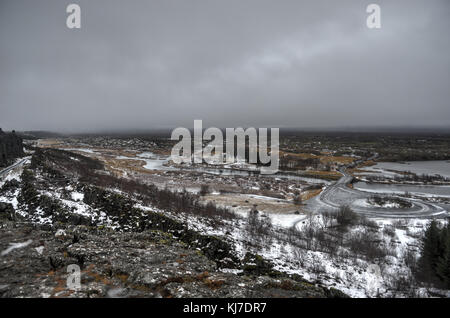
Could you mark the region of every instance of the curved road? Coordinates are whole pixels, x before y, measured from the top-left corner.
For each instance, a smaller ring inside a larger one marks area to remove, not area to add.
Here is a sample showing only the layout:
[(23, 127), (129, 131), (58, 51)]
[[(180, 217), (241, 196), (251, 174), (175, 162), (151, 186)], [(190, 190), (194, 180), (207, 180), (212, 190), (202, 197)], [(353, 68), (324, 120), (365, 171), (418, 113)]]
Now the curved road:
[[(407, 209), (372, 207), (364, 203), (374, 194), (372, 193), (356, 190), (348, 187), (353, 178), (352, 176), (345, 172), (345, 169), (340, 170), (343, 176), (336, 182), (328, 186), (317, 196), (307, 201), (307, 208), (313, 211), (321, 211), (333, 209), (335, 210), (344, 205), (348, 205), (357, 213), (370, 217), (391, 218), (418, 218), (445, 217), (449, 213), (441, 207), (437, 205), (425, 202), (420, 200), (401, 198), (410, 202), (412, 206)], [(16, 163), (0, 171), (0, 179), (10, 171), (15, 168), (25, 163), (30, 157), (26, 157)]]
[(317, 196), (307, 201), (307, 207), (314, 211), (330, 209), (337, 209), (343, 205), (349, 205), (355, 212), (369, 217), (392, 218), (418, 218), (445, 217), (448, 212), (439, 206), (415, 199), (401, 198), (408, 201), (413, 205), (409, 208), (404, 209), (398, 208), (390, 208), (372, 207), (366, 204), (366, 199), (374, 195), (372, 193), (356, 190), (349, 187), (348, 186), (354, 177), (346, 173), (344, 169), (339, 171), (344, 175), (339, 180), (325, 189)]
[(0, 171), (0, 179), (5, 175), (9, 173), (10, 171), (19, 166), (24, 164), (30, 157), (25, 157), (16, 163)]

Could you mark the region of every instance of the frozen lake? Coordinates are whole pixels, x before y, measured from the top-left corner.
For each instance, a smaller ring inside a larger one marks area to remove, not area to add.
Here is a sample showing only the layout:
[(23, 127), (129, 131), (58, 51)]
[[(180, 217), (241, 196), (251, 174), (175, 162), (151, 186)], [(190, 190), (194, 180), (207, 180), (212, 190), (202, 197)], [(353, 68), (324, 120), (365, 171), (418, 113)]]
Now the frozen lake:
[(402, 171), (410, 171), (418, 175), (426, 174), (429, 175), (434, 175), (438, 174), (447, 178), (450, 178), (450, 161), (440, 160), (438, 161), (416, 161), (400, 163), (401, 162), (379, 162), (373, 166), (362, 168), (365, 170), (373, 172), (377, 172), (383, 175), (388, 176), (397, 175), (389, 170)]
[(377, 184), (362, 182), (358, 182), (353, 185), (354, 189), (368, 192), (381, 193), (390, 193), (403, 194), (406, 192), (413, 194), (429, 196), (430, 195), (435, 196), (439, 196), (450, 197), (450, 186), (444, 186), (422, 185), (402, 185)]

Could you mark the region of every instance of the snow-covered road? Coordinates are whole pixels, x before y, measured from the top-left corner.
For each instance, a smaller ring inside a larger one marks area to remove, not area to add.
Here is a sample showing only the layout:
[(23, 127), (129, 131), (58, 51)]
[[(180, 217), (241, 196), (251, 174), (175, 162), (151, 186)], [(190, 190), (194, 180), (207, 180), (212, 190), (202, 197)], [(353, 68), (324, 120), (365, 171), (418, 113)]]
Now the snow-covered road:
[(0, 179), (4, 176), (8, 174), (8, 172), (9, 172), (15, 168), (24, 164), (30, 157), (25, 157), (20, 160), (12, 165), (0, 171)]
[(343, 170), (339, 171), (344, 175), (338, 181), (324, 189), (321, 194), (307, 201), (307, 207), (313, 211), (334, 210), (344, 205), (349, 205), (355, 212), (369, 217), (392, 218), (426, 218), (444, 216), (448, 215), (448, 212), (438, 205), (425, 202), (420, 200), (403, 198), (411, 203), (411, 208), (395, 208), (391, 207), (387, 208), (358, 204), (358, 202), (363, 202), (374, 194), (350, 188), (348, 185), (354, 178)]

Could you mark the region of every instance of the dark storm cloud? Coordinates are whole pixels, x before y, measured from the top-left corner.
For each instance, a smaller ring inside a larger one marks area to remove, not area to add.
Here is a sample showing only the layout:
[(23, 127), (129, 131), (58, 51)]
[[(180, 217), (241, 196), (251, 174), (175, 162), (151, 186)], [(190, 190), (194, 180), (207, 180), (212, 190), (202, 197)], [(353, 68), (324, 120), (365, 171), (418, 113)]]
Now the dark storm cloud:
[[(449, 0), (417, 1), (359, 1), (242, 0), (70, 1), (81, 5), (82, 29), (70, 30), (65, 26), (67, 1), (38, 1), (0, 0), (0, 126), (8, 129), (87, 130), (192, 126), (194, 119), (203, 119), (206, 126), (234, 127), (239, 125), (265, 126), (326, 127), (376, 125), (450, 125), (450, 36), (450, 4)], [(380, 4), (382, 11), (382, 29), (372, 31), (366, 27), (366, 6), (372, 2)]]

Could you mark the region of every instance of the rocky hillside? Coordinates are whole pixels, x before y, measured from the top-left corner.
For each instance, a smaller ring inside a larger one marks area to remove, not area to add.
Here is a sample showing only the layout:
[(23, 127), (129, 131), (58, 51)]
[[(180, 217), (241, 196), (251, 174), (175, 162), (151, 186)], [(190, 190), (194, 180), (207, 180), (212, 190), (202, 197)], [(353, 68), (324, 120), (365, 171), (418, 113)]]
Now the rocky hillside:
[[(178, 205), (182, 205), (189, 215), (195, 212), (207, 222), (219, 227), (232, 216), (212, 205), (201, 205), (188, 193), (177, 194), (153, 186), (136, 183), (131, 180), (122, 180), (106, 174), (100, 162), (74, 153), (64, 151), (36, 149), (30, 163), (26, 163), (4, 179), (0, 188), (0, 297), (347, 297), (337, 289), (310, 282), (297, 274), (289, 274), (276, 269), (273, 262), (253, 252), (238, 253), (230, 237), (209, 234), (189, 226), (186, 221), (187, 215), (166, 213), (165, 208), (176, 211)], [(81, 289), (71, 290), (66, 286), (69, 265), (78, 265), (81, 272)], [(143, 209), (143, 203), (158, 205), (150, 209)], [(212, 211), (221, 218), (210, 217)]]
[(14, 131), (11, 133), (4, 133), (0, 127), (0, 167), (5, 166), (12, 160), (23, 155), (23, 146), (22, 139), (16, 135)]
[[(256, 259), (248, 259), (249, 266), (247, 270), (239, 274), (218, 269), (217, 264), (200, 251), (191, 248), (168, 233), (161, 231), (151, 231), (122, 233), (83, 226), (70, 226), (58, 229), (26, 223), (6, 221), (3, 219), (0, 234), (1, 263), (0, 268), (0, 297), (335, 297), (344, 295), (337, 291), (315, 286), (305, 281), (279, 273), (259, 272), (255, 269), (261, 265)], [(66, 287), (67, 276), (67, 266), (75, 263), (81, 267), (81, 290), (71, 290)], [(0, 212), (1, 216), (6, 217), (6, 213)]]

